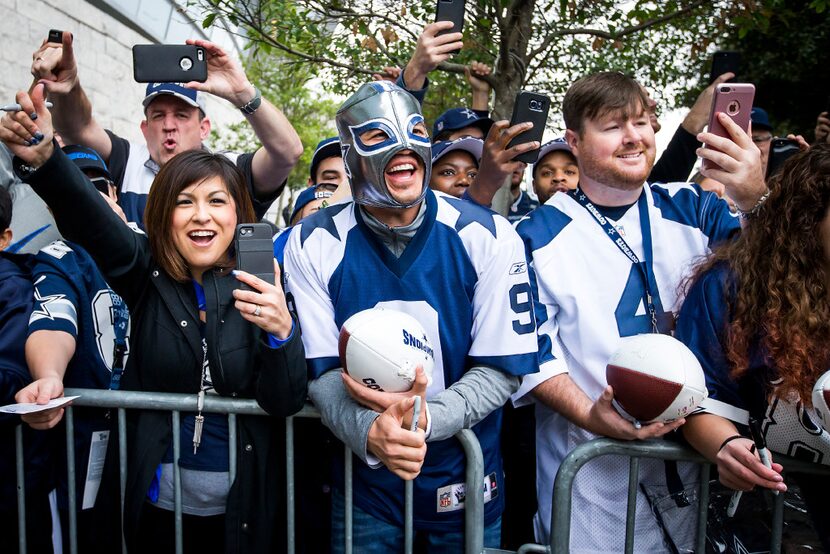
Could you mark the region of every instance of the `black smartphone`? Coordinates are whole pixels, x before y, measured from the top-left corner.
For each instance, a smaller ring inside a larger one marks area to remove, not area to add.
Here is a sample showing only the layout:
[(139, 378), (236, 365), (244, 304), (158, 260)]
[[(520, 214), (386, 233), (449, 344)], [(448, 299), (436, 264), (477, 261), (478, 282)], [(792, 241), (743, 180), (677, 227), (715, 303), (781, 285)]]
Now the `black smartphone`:
[(799, 145), (795, 140), (784, 138), (774, 138), (771, 142), (766, 175), (768, 179), (780, 171), (785, 161), (800, 151)]
[(48, 34), (47, 42), (52, 43), (62, 44), (63, 31), (59, 30), (51, 29)]
[[(457, 32), (461, 33), (463, 29), (465, 10), (465, 0), (437, 0), (435, 22), (444, 21), (450, 21), (454, 24), (451, 29), (437, 33), (440, 35)], [(452, 52), (457, 54), (458, 50)]]
[(736, 82), (739, 73), (741, 58), (741, 53), (737, 51), (718, 51), (713, 54), (709, 84), (713, 82), (721, 75), (727, 72), (731, 72), (736, 76), (725, 82)]
[(204, 48), (193, 45), (135, 45), (132, 49), (135, 81), (143, 83), (158, 82), (184, 82), (193, 81), (204, 82), (207, 78), (207, 62)]
[[(510, 126), (523, 122), (531, 121), (534, 125), (531, 129), (521, 133), (512, 139), (508, 145), (508, 148), (531, 141), (537, 141), (541, 142), (546, 125), (550, 106), (550, 99), (545, 95), (527, 91), (520, 91), (516, 98), (510, 122)], [(522, 161), (528, 164), (536, 162), (539, 152), (539, 148), (517, 155), (513, 160)]]
[(109, 187), (111, 183), (106, 177), (101, 176), (99, 177), (90, 177), (89, 180), (98, 191), (105, 195), (109, 196)]
[[(274, 250), (272, 238), (274, 229), (268, 223), (247, 223), (237, 225), (235, 232), (235, 239), (234, 243), (236, 255), (236, 265), (237, 269), (250, 273), (271, 284), (275, 283), (274, 260)], [(251, 289), (246, 285), (242, 285), (242, 288)]]

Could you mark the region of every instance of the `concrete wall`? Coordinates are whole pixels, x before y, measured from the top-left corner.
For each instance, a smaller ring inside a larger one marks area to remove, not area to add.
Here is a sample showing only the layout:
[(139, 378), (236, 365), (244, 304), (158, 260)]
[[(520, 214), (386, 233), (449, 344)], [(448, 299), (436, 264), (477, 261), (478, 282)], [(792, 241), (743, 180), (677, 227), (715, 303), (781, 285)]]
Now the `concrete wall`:
[[(200, 27), (189, 24), (172, 0), (93, 1), (83, 0), (0, 0), (0, 103), (12, 102), (16, 91), (28, 88), (32, 80), (29, 70), (33, 53), (52, 28), (73, 32), (80, 80), (92, 103), (94, 116), (101, 125), (129, 139), (140, 140), (139, 123), (143, 117), (141, 102), (145, 86), (133, 81), (131, 47), (135, 44), (146, 44), (156, 42), (182, 42), (184, 37), (209, 38), (238, 55), (233, 38), (220, 28), (202, 31)], [(226, 102), (209, 96), (207, 110), (215, 128), (241, 120), (241, 114)], [(169, 23), (156, 28), (142, 27), (135, 21), (152, 21), (147, 18), (160, 13)], [(131, 19), (128, 10), (137, 10), (136, 17)]]

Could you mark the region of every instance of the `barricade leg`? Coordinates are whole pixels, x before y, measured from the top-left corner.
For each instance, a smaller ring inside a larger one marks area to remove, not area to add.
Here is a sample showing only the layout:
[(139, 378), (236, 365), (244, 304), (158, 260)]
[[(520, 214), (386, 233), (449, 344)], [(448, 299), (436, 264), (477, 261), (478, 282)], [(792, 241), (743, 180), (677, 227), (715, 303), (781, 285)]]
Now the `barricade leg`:
[(17, 491), (18, 525), (18, 546), (20, 554), (25, 554), (27, 551), (26, 527), (25, 477), (23, 447), (23, 431), (22, 424), (18, 424), (15, 429), (15, 451)]
[(71, 554), (77, 554), (77, 511), (75, 454), (74, 433), (74, 410), (71, 406), (67, 406), (65, 410), (66, 440), (67, 462), (67, 482), (68, 504), (69, 534), (69, 545)]
[(124, 508), (126, 488), (127, 462), (126, 411), (124, 408), (117, 408), (119, 443), (118, 442), (119, 453), (119, 475), (120, 497), (121, 538), (122, 548), (122, 554), (127, 554), (127, 550), (123, 532), (124, 526)]
[(634, 536), (636, 520), (636, 509), (639, 479), (639, 458), (633, 456), (630, 460), (626, 518), (625, 553), (630, 554), (633, 552), (634, 544)]
[(294, 417), (287, 417), (285, 423), (286, 469), (286, 495), (287, 531), (288, 535), (287, 540), (287, 554), (294, 554), (296, 549), (295, 487), (295, 469), (294, 446)]
[(345, 542), (344, 551), (345, 554), (352, 554), (353, 538), (353, 491), (352, 468), (353, 464), (352, 457), (352, 453), (348, 447), (344, 446), (344, 465), (345, 469), (344, 482), (345, 507), (344, 511), (345, 527), (344, 538)]
[(229, 485), (232, 485), (236, 477), (237, 469), (237, 451), (236, 447), (237, 443), (237, 421), (236, 414), (228, 414), (228, 421), (229, 437), (228, 441), (229, 447)]
[(465, 554), (478, 554), (483, 551), (484, 517), (484, 500), (483, 496), (484, 470), (482, 450), (474, 432), (468, 429), (464, 429), (455, 435), (460, 442), (464, 450), (466, 458), (465, 488), (467, 492), (465, 506)]
[(182, 504), (181, 479), (179, 463), (180, 455), (180, 411), (172, 411), (172, 418), (173, 440), (173, 467), (174, 489), (174, 509), (175, 531), (175, 548), (176, 554), (183, 554), (182, 514)]

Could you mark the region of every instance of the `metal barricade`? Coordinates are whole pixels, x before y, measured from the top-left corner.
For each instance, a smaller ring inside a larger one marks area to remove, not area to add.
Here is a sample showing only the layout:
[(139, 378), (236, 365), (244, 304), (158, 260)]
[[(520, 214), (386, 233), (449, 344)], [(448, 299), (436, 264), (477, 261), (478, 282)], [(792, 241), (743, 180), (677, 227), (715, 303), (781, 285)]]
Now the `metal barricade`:
[[(700, 473), (698, 519), (696, 533), (696, 552), (705, 552), (709, 497), (709, 486), (712, 464), (694, 450), (677, 444), (662, 440), (636, 441), (622, 441), (605, 438), (599, 438), (580, 445), (568, 454), (562, 463), (554, 481), (551, 516), (551, 533), (549, 545), (525, 544), (518, 550), (519, 554), (538, 552), (561, 554), (569, 553), (570, 543), (570, 529), (572, 506), (572, 490), (575, 477), (582, 467), (595, 458), (606, 455), (620, 455), (630, 457), (626, 519), (625, 553), (633, 553), (639, 466), (639, 458), (646, 458), (700, 463)], [(784, 495), (775, 495), (773, 504), (770, 553), (777, 554), (781, 552), (783, 521)], [(775, 461), (784, 465), (784, 473), (791, 472), (830, 475), (830, 468), (777, 455)]]
[[(119, 466), (122, 518), (123, 524), (123, 501), (126, 488), (127, 451), (126, 426), (126, 409), (171, 411), (172, 427), (178, 430), (181, 412), (196, 412), (196, 395), (165, 393), (79, 389), (65, 389), (66, 396), (81, 396), (73, 401), (74, 406), (117, 409)], [(286, 419), (286, 453), (287, 551), (292, 554), (296, 551), (296, 528), (294, 466), (294, 418), (320, 418), (319, 412), (308, 403), (300, 412)], [(68, 406), (64, 416), (66, 423), (68, 512), (69, 516), (69, 554), (77, 554), (77, 500), (75, 482), (74, 431), (74, 412), (72, 406)], [(210, 395), (205, 398), (203, 412), (228, 414), (229, 444), (235, 444), (237, 433), (236, 415), (269, 416), (253, 399), (240, 399)], [(467, 494), (465, 508), (465, 554), (481, 554), (483, 550), (484, 494)], [(474, 432), (465, 429), (455, 435), (460, 442), (467, 458), (465, 486), (468, 491), (480, 491), (484, 480), (483, 454)], [(16, 430), (16, 463), (18, 504), (19, 552), (26, 553), (25, 486), (22, 429), (20, 425)], [(352, 452), (346, 447), (345, 456), (345, 552), (352, 553)], [(178, 464), (173, 464), (175, 540), (177, 554), (183, 552), (181, 497), (181, 476)], [(412, 515), (412, 482), (407, 482), (405, 490), (405, 553), (411, 553), (413, 540)], [(229, 479), (233, 483), (237, 470), (236, 448), (229, 448)], [(177, 460), (180, 454), (180, 433), (173, 432), (173, 457)], [(126, 546), (122, 541), (122, 551), (126, 553)]]

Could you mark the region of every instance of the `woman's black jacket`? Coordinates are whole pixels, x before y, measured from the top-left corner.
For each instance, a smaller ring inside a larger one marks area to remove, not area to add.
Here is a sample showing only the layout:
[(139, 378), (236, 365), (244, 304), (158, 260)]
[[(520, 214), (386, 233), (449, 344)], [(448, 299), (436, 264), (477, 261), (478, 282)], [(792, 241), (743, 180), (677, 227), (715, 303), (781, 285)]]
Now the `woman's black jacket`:
[[(43, 166), (25, 179), (52, 209), (62, 236), (85, 247), (95, 259), (111, 287), (125, 299), (131, 313), (129, 356), (122, 383), (122, 389), (196, 394), (200, 387), (203, 356), (196, 299), (192, 284), (174, 281), (153, 261), (146, 236), (131, 230), (118, 217), (59, 148)], [(296, 323), (292, 338), (277, 350), (267, 346), (265, 332), (243, 319), (235, 308), (231, 290), (239, 286), (235, 277), (207, 271), (202, 278), (207, 303), (205, 332), (214, 389), (223, 396), (255, 399), (270, 415), (284, 417), (302, 408), (307, 394), (307, 374), (301, 337)], [(226, 517), (226, 552), (271, 552), (283, 549), (283, 537), (274, 536), (281, 527), (284, 445), (279, 439), (284, 423), (274, 417), (238, 416), (237, 477), (228, 495)], [(126, 544), (134, 544), (139, 515), (154, 472), (172, 440), (170, 413), (143, 410), (131, 413), (128, 423), (128, 466), (124, 510)], [(98, 497), (102, 508), (119, 495), (117, 473), (108, 492), (104, 483)]]

